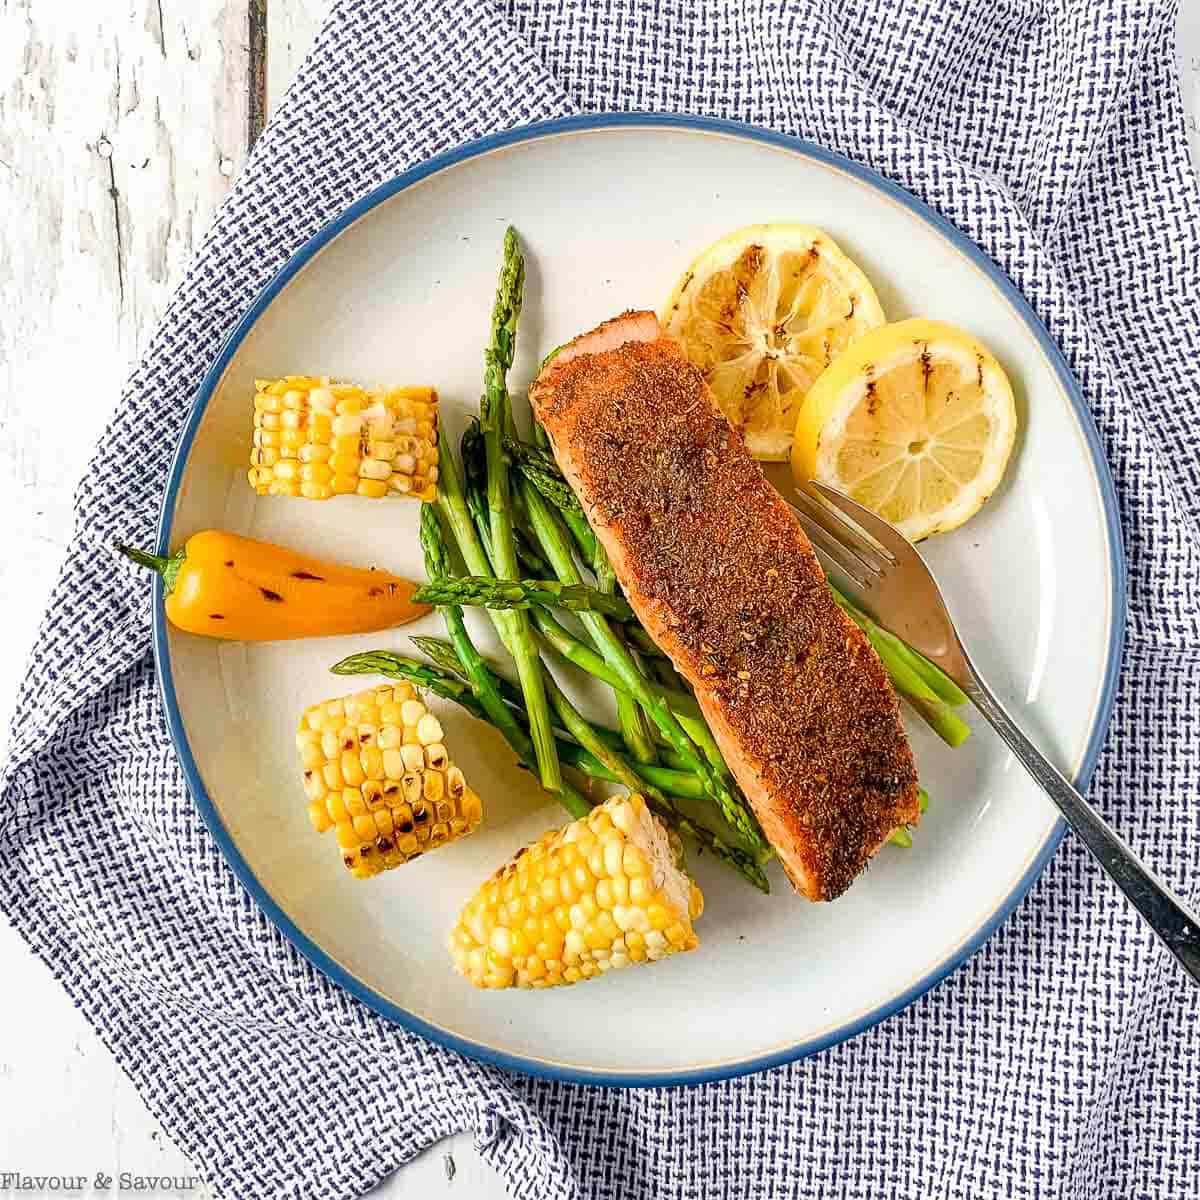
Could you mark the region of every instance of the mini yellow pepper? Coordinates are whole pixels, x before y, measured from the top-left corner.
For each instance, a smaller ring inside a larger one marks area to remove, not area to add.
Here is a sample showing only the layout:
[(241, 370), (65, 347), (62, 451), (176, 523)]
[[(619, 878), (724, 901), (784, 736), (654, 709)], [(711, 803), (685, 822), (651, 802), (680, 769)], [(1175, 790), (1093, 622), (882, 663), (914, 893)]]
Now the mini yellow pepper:
[(417, 619), (432, 610), (411, 600), (417, 584), (382, 571), (327, 563), (282, 547), (211, 529), (191, 536), (180, 551), (167, 558), (120, 544), (117, 549), (128, 558), (157, 572), (163, 578), (167, 618), (181, 630), (225, 639), (250, 641), (280, 640), (382, 630)]

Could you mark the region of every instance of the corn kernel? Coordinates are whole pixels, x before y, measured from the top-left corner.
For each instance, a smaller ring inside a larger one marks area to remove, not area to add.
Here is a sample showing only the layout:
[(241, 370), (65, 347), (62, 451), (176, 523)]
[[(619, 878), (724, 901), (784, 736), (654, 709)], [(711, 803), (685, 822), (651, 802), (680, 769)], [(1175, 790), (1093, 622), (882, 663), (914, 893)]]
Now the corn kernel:
[(348, 815), (352, 820), (366, 813), (367, 805), (359, 787), (348, 787), (342, 791), (343, 805)]
[(444, 735), (441, 725), (437, 718), (432, 713), (427, 713), (417, 722), (417, 735), (420, 742), (425, 746), (440, 743)]

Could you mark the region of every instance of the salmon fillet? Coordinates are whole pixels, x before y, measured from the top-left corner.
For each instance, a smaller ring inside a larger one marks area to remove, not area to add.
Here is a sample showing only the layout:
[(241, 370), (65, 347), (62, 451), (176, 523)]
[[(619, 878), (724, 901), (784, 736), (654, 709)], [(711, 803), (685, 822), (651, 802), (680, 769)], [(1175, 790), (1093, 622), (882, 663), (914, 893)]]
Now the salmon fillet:
[(551, 439), (557, 461), (583, 504), (630, 603), (649, 633), (693, 687), (714, 736), (795, 888), (811, 900), (831, 900), (844, 892), (895, 828), (918, 821), (917, 775), (892, 686), (872, 646), (832, 600), (822, 569), (798, 521), (719, 410), (702, 377), (650, 313), (631, 311), (568, 344), (544, 368), (530, 391), (531, 404)]

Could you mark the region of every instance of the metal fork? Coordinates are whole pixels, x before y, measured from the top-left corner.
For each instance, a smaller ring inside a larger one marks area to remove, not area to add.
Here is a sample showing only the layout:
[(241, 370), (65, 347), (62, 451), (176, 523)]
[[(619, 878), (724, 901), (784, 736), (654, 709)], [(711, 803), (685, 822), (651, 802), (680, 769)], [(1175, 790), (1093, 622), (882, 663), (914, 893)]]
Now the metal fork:
[(914, 546), (890, 524), (840, 492), (814, 481), (797, 490), (792, 506), (815, 548), (848, 584), (847, 591), (883, 625), (927, 656), (956, 681), (1037, 783), (1054, 802), (1069, 825), (1192, 978), (1200, 984), (1200, 922), (1137, 857), (1094, 808), (1024, 734), (984, 682), (959, 637), (936, 580)]

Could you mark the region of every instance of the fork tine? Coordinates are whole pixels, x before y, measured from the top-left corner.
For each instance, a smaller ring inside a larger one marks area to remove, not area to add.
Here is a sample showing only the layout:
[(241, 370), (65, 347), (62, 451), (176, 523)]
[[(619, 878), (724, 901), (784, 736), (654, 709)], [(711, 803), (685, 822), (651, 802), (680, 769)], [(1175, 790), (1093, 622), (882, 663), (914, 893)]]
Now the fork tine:
[[(852, 548), (861, 558), (876, 565), (876, 569), (881, 572), (894, 565), (897, 560), (887, 543), (880, 543), (869, 529), (852, 517), (847, 519), (848, 510), (845, 505), (853, 502), (848, 497), (814, 480), (810, 480), (797, 491), (805, 494), (817, 505), (825, 520), (825, 525), (838, 540)], [(846, 502), (835, 506), (830, 497)], [(862, 506), (855, 505), (856, 510)]]
[(837, 590), (859, 607), (868, 607), (872, 581), (863, 581), (853, 576), (828, 552), (818, 539), (826, 537), (818, 526), (808, 524), (803, 514), (798, 511), (795, 514), (808, 535), (827, 578)]
[(807, 484), (829, 505), (838, 510), (841, 519), (848, 518), (859, 526), (875, 541), (892, 562), (899, 561), (901, 552), (911, 549), (911, 543), (895, 528), (869, 509), (842, 493), (814, 479)]
[(832, 535), (808, 510), (809, 505), (815, 506), (811, 498), (803, 497), (806, 505), (792, 504), (792, 509), (816, 550), (826, 559), (830, 561), (861, 590), (869, 588), (878, 576), (878, 572), (870, 568), (866, 563)]
[(871, 540), (813, 493), (803, 488), (796, 488), (795, 493), (798, 504), (802, 510), (848, 553), (853, 554), (873, 575), (879, 575), (895, 562), (889, 553), (884, 552)]

